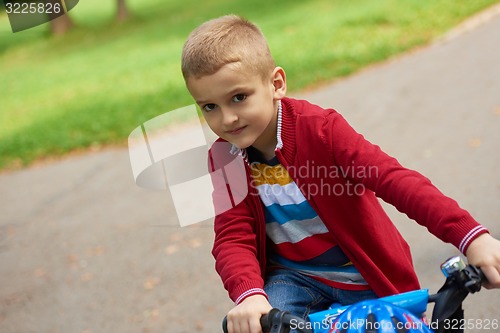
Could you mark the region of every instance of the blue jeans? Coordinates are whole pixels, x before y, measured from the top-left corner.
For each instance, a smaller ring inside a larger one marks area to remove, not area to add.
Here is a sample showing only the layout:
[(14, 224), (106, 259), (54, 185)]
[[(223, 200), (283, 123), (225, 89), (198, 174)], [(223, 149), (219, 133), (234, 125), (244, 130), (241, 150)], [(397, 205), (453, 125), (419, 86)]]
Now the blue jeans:
[(349, 305), (364, 300), (378, 298), (372, 290), (360, 291), (343, 290), (329, 286), (314, 279), (294, 271), (281, 269), (272, 272), (267, 276), (264, 288), (268, 296), (270, 304), (275, 308), (289, 312), (294, 315), (301, 317), (305, 319), (309, 314), (328, 309), (331, 304), (336, 303), (343, 305)]

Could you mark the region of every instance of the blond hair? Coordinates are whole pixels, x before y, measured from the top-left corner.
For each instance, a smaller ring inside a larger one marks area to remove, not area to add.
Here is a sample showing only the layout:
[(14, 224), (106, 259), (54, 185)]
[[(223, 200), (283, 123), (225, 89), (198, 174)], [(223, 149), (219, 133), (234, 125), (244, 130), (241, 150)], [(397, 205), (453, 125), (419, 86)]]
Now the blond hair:
[(254, 73), (260, 74), (263, 78), (270, 74), (275, 67), (275, 63), (270, 51), (266, 40), (260, 29), (256, 25), (241, 17), (234, 15), (227, 15), (206, 22), (191, 32), (183, 48), (182, 57), (182, 73), (186, 81), (191, 77), (197, 78), (215, 73), (226, 64), (235, 63), (239, 63), (247, 69)]

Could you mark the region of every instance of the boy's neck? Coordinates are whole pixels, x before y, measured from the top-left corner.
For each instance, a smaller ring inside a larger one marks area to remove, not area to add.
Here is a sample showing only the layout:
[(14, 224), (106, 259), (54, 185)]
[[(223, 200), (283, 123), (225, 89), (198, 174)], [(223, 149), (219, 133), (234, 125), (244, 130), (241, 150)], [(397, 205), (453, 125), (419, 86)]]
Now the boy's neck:
[(274, 161), (276, 157), (274, 153), (272, 154), (267, 154), (265, 155), (259, 150), (253, 146), (249, 146), (247, 150), (248, 158), (250, 163), (254, 163), (255, 162), (269, 164), (273, 161)]
[(264, 152), (260, 151), (265, 159), (269, 161), (272, 160), (275, 156), (275, 148), (273, 148), (271, 152), (270, 150), (266, 152)]
[(270, 160), (275, 157), (275, 151), (278, 143), (277, 136), (278, 119), (279, 115), (278, 108), (278, 102), (275, 107), (275, 114), (270, 123), (267, 129), (258, 140), (254, 143), (253, 147), (261, 153), (266, 160)]
[(265, 140), (265, 144), (259, 144), (251, 146), (258, 151), (266, 160), (270, 160), (275, 157), (275, 151), (277, 144), (276, 131), (274, 131), (273, 136)]

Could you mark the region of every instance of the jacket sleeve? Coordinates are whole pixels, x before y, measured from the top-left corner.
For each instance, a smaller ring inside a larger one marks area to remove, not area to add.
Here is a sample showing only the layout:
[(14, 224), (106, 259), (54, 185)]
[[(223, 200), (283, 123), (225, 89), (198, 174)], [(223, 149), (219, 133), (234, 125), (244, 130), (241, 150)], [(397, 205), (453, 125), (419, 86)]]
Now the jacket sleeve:
[(457, 202), (441, 193), (428, 179), (416, 171), (405, 168), (394, 158), (383, 152), (378, 146), (371, 143), (353, 129), (342, 116), (333, 110), (330, 109), (323, 125), (323, 137), (331, 155), (340, 169), (348, 178), (374, 192), (378, 197), (395, 206), (398, 210), (427, 228), (430, 232), (443, 241), (452, 244), (465, 254), (470, 243), (481, 234), (489, 232), (475, 220), (470, 214), (459, 206)]
[(241, 157), (227, 155), (227, 145), (222, 143), (217, 148), (212, 147), (209, 157), (209, 168), (214, 189), (213, 194), (214, 207), (216, 215), (214, 223), (215, 239), (212, 252), (215, 259), (216, 269), (231, 299), (238, 304), (247, 297), (256, 294), (265, 295), (261, 267), (259, 260), (259, 243), (257, 239), (256, 222), (253, 211), (250, 206), (252, 197), (248, 195), (249, 189), (245, 165)]

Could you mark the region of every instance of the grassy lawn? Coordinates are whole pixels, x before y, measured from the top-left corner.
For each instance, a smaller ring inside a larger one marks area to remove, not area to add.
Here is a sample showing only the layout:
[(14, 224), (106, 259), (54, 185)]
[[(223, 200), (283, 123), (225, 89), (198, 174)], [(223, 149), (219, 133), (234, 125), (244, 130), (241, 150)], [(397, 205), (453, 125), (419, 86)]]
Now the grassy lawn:
[(262, 0), (239, 2), (224, 0), (205, 1), (183, 0), (128, 0), (129, 6), (134, 15), (134, 19), (122, 24), (113, 22), (115, 0), (86, 0), (80, 2), (70, 13), (78, 27), (64, 37), (50, 38), (47, 32), (48, 25), (12, 34), (5, 12), (0, 14), (0, 169), (27, 165), (39, 158), (64, 154), (76, 149), (124, 142), (131, 131), (145, 121), (173, 109), (193, 103), (185, 88), (180, 71), (180, 52), (185, 39), (193, 28), (208, 19), (228, 13), (241, 14), (257, 23), (265, 33), (276, 60), (287, 72), (289, 89), (297, 90), (330, 81), (349, 74), (369, 64), (380, 61), (416, 46), (428, 43), (471, 15), (499, 1), (491, 0), (459, 1), (453, 0), (278, 0), (274, 1)]

